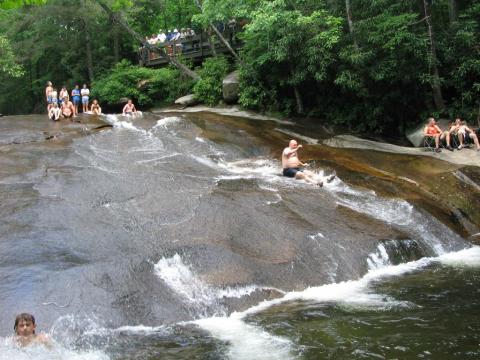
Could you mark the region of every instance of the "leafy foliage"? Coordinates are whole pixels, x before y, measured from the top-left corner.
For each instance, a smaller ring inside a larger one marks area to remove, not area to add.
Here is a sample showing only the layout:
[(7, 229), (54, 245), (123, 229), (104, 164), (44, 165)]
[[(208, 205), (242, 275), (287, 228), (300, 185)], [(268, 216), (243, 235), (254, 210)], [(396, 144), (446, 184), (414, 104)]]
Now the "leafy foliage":
[[(318, 121), (342, 124), (361, 131), (400, 134), (409, 126), (414, 126), (432, 114), (448, 117), (459, 116), (471, 121), (479, 117), (480, 87), (480, 0), (403, 0), (362, 0), (350, 1), (352, 28), (347, 22), (346, 0), (104, 0), (136, 31), (145, 36), (164, 30), (186, 27), (196, 27), (197, 32), (213, 24), (226, 23), (233, 19), (244, 29), (239, 35), (243, 41), (242, 60), (236, 64), (240, 71), (240, 104), (249, 108), (310, 116)], [(121, 58), (135, 64), (138, 45), (128, 33), (122, 31), (95, 1), (39, 0), (19, 1), (0, 1), (0, 68), (3, 85), (0, 89), (0, 112), (26, 112), (44, 110), (43, 95), (45, 81), (50, 80), (58, 86), (84, 82), (92, 70), (96, 79), (92, 88), (105, 102), (114, 103), (124, 96), (131, 96), (146, 105), (159, 101), (168, 102), (190, 90), (194, 84), (174, 69), (151, 70), (138, 68), (125, 62), (115, 65)], [(216, 104), (221, 98), (221, 79), (230, 69), (227, 59), (220, 57), (205, 61), (198, 72), (202, 78), (195, 86), (195, 95), (207, 104)], [(86, 29), (91, 35), (92, 67), (87, 63)], [(15, 78), (9, 75), (20, 75), (22, 68), (26, 76)], [(447, 108), (439, 106), (440, 95)], [(432, 44), (437, 50), (432, 56)], [(79, 12), (80, 3), (85, 8)], [(425, 3), (429, 9), (426, 17)]]
[(13, 77), (21, 77), (24, 73), (22, 67), (15, 62), (15, 56), (13, 52), (9, 40), (0, 34), (0, 73), (6, 74)]
[[(243, 106), (252, 106), (263, 109), (276, 105), (285, 112), (293, 112), (290, 101), (279, 101), (278, 96), (291, 98), (291, 88), (309, 86), (326, 80), (329, 67), (335, 59), (335, 53), (341, 37), (341, 19), (330, 15), (324, 10), (318, 10), (305, 14), (298, 10), (289, 8), (287, 2), (280, 0), (266, 2), (253, 13), (251, 22), (247, 25), (242, 37), (245, 42), (243, 53), (245, 64), (241, 72), (242, 82), (240, 101)], [(270, 89), (268, 91), (259, 89)]]
[(220, 55), (219, 57), (211, 58), (204, 61), (203, 66), (199, 73), (200, 73), (201, 78), (194, 86), (193, 90), (196, 98), (208, 105), (216, 105), (222, 98), (222, 80), (228, 72), (230, 68), (230, 66), (226, 58)]
[(107, 75), (94, 82), (92, 94), (107, 104), (116, 104), (120, 99), (125, 97), (134, 99), (138, 104), (146, 106), (158, 103), (171, 103), (178, 97), (188, 92), (192, 85), (191, 81), (182, 78), (178, 70), (172, 68), (152, 69), (132, 65), (126, 61), (122, 61), (115, 66)]

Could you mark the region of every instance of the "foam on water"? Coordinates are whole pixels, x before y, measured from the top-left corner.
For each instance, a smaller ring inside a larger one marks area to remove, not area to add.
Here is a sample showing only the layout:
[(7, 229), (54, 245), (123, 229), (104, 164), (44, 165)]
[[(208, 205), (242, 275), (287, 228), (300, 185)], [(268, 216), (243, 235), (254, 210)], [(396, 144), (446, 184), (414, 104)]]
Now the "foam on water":
[(401, 229), (406, 229), (430, 249), (432, 255), (440, 255), (465, 246), (465, 241), (450, 229), (435, 218), (418, 210), (412, 205), (406, 201), (401, 199), (387, 199), (379, 197), (372, 191), (357, 190), (350, 187), (337, 178), (331, 184), (327, 184), (327, 187), (337, 199), (338, 204), (349, 208), (357, 212), (369, 215), (374, 218), (398, 227)]
[(473, 246), (473, 247), (466, 249), (461, 250), (457, 252), (453, 252), (441, 255), (438, 259), (441, 263), (447, 265), (457, 267), (480, 267), (480, 246)]
[(24, 347), (20, 347), (10, 338), (0, 338), (0, 360), (33, 360), (31, 359), (39, 360), (108, 360), (111, 358), (103, 352), (98, 350), (91, 350), (87, 351), (66, 349), (60, 345), (54, 343), (51, 349), (47, 349), (44, 345), (35, 345)]
[(154, 267), (156, 273), (173, 291), (181, 296), (183, 301), (195, 306), (199, 307), (199, 310), (203, 310), (208, 309), (221, 314), (225, 314), (225, 309), (218, 304), (218, 300), (225, 298), (239, 298), (250, 295), (256, 291), (267, 290), (272, 290), (272, 288), (261, 287), (256, 285), (237, 287), (216, 288), (207, 284), (198, 278), (188, 266), (184, 264), (180, 256), (177, 254), (170, 258), (162, 258)]
[(168, 125), (178, 123), (183, 120), (182, 119), (181, 117), (173, 116), (174, 117), (169, 117), (163, 118), (157, 121), (156, 125), (152, 128), (155, 129), (156, 129), (160, 127), (167, 129)]
[(264, 360), (293, 359), (292, 348), (292, 343), (287, 339), (272, 335), (258, 327), (244, 322), (241, 318), (230, 316), (232, 317), (214, 317), (197, 320), (193, 322), (203, 329), (207, 330), (215, 337), (229, 344), (227, 355), (229, 359), (242, 360), (251, 360), (260, 359)]
[(135, 126), (131, 121), (125, 120), (120, 119), (117, 115), (110, 114), (106, 116), (106, 121), (110, 123), (114, 128), (125, 129), (141, 132), (146, 133), (146, 131)]
[(371, 270), (378, 269), (392, 264), (390, 262), (389, 256), (386, 249), (384, 244), (380, 243), (377, 247), (377, 250), (373, 253), (370, 254), (367, 259), (368, 268)]

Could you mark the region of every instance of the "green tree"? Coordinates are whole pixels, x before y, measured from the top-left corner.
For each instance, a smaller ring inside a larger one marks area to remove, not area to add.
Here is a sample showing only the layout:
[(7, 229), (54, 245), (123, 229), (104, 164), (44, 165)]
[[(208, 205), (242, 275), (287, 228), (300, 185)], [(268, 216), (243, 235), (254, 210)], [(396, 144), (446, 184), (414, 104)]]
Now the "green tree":
[(263, 2), (252, 14), (251, 22), (246, 26), (245, 31), (242, 35), (245, 45), (243, 52), (245, 64), (241, 69), (243, 82), (241, 90), (240, 101), (246, 107), (267, 108), (273, 105), (288, 113), (292, 111), (292, 98), (294, 100), (297, 113), (304, 113), (304, 103), (302, 89), (317, 84), (326, 80), (329, 66), (335, 61), (336, 47), (342, 36), (342, 20), (329, 14), (326, 10), (321, 9), (304, 13), (291, 6), (287, 1), (277, 0), (269, 2)]

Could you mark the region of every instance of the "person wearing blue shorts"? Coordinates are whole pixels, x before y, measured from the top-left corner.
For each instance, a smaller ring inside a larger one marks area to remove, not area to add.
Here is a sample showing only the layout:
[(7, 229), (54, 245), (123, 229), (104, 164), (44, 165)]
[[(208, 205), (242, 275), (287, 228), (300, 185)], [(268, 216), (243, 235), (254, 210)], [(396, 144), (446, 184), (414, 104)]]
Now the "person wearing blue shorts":
[(73, 115), (77, 115), (78, 113), (78, 107), (81, 101), (81, 93), (79, 87), (79, 85), (75, 85), (75, 86), (74, 90), (73, 88), (71, 93), (73, 104), (74, 104), (75, 114)]
[(83, 113), (84, 113), (88, 112), (89, 98), (90, 90), (88, 89), (86, 84), (84, 84), (82, 89), (81, 90), (82, 101)]

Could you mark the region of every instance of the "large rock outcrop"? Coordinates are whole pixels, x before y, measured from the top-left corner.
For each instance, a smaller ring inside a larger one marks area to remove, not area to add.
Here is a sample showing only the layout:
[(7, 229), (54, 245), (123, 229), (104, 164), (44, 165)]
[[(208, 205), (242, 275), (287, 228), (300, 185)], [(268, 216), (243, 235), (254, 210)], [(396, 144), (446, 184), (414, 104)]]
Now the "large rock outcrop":
[(239, 95), (239, 71), (234, 71), (226, 76), (223, 80), (222, 86), (223, 98), (225, 102), (229, 104), (236, 103), (238, 99)]
[(175, 100), (175, 104), (177, 104), (185, 106), (193, 106), (198, 104), (199, 102), (192, 93), (188, 95), (184, 96)]

